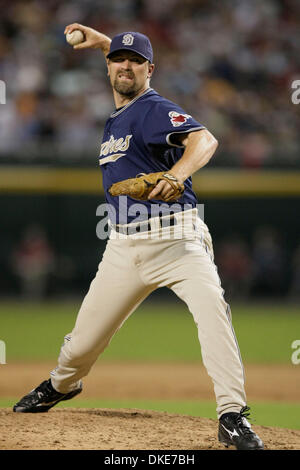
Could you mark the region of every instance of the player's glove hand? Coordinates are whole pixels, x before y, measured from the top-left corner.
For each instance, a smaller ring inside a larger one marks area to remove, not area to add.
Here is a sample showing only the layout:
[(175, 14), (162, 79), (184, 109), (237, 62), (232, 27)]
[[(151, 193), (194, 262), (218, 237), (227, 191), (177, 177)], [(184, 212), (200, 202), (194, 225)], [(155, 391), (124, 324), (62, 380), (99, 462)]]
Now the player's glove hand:
[(141, 174), (136, 176), (138, 177), (124, 180), (113, 184), (109, 189), (109, 193), (113, 196), (127, 195), (138, 200), (147, 200), (149, 195), (155, 187), (160, 181), (164, 181), (168, 182), (172, 189), (171, 195), (169, 191), (167, 196), (163, 196), (159, 194), (155, 198), (167, 202), (174, 201), (180, 198), (184, 191), (184, 184), (179, 181), (175, 176), (167, 172), (155, 172), (157, 173)]

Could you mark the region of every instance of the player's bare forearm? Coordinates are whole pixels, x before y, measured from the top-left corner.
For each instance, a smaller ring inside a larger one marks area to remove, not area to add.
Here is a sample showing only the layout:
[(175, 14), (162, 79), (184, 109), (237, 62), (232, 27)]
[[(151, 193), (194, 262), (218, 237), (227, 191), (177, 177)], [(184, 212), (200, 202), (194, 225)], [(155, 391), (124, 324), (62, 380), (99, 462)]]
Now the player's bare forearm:
[(78, 29), (83, 33), (85, 37), (85, 41), (72, 47), (77, 50), (90, 48), (97, 49), (101, 49), (101, 50), (105, 57), (109, 53), (111, 40), (109, 37), (97, 31), (92, 28), (82, 25), (78, 23), (73, 23), (66, 26), (64, 33), (66, 34)]
[[(203, 130), (192, 132), (185, 136), (182, 136), (181, 142), (185, 145), (185, 150), (180, 160), (168, 171), (182, 183), (190, 176), (198, 170), (207, 164), (210, 159), (213, 155), (218, 145), (217, 139), (207, 130), (203, 128)], [(150, 194), (148, 199), (154, 199), (159, 196), (162, 197), (166, 197), (171, 196), (173, 190), (168, 182), (164, 181), (160, 181)]]
[(179, 181), (183, 182), (195, 172), (207, 164), (215, 152), (218, 146), (218, 141), (208, 130), (204, 129), (199, 131), (190, 133), (181, 141), (185, 146), (185, 150), (180, 160), (170, 169), (170, 173), (177, 177)]

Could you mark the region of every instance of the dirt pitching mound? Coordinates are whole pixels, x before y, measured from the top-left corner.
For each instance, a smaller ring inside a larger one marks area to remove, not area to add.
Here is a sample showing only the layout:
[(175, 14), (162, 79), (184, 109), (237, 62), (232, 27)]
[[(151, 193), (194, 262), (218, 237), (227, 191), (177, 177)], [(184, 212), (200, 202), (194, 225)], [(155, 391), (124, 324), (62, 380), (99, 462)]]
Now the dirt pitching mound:
[[(13, 413), (11, 409), (0, 409), (0, 424), (1, 450), (211, 450), (226, 449), (217, 441), (217, 420), (151, 411), (132, 409), (120, 409), (116, 410), (106, 409), (53, 409), (46, 413), (33, 414)], [(254, 425), (253, 430), (264, 440), (266, 450), (300, 450), (300, 431)]]

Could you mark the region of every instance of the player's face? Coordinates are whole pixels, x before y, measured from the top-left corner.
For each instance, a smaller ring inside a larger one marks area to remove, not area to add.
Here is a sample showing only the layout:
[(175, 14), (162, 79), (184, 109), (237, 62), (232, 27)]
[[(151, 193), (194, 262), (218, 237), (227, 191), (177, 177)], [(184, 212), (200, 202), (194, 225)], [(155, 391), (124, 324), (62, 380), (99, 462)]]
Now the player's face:
[(130, 98), (135, 96), (145, 87), (147, 80), (151, 77), (154, 66), (141, 56), (140, 55), (130, 51), (118, 51), (108, 61), (108, 74), (110, 77), (111, 84), (115, 91), (121, 95)]

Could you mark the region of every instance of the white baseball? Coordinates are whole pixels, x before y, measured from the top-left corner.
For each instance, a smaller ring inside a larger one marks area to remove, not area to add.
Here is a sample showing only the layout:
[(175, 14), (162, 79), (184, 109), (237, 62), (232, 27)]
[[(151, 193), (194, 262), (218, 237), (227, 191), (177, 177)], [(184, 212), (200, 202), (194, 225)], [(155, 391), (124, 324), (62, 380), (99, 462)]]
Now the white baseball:
[(84, 41), (84, 34), (79, 30), (73, 30), (70, 34), (69, 31), (66, 35), (66, 41), (71, 45), (76, 45)]

